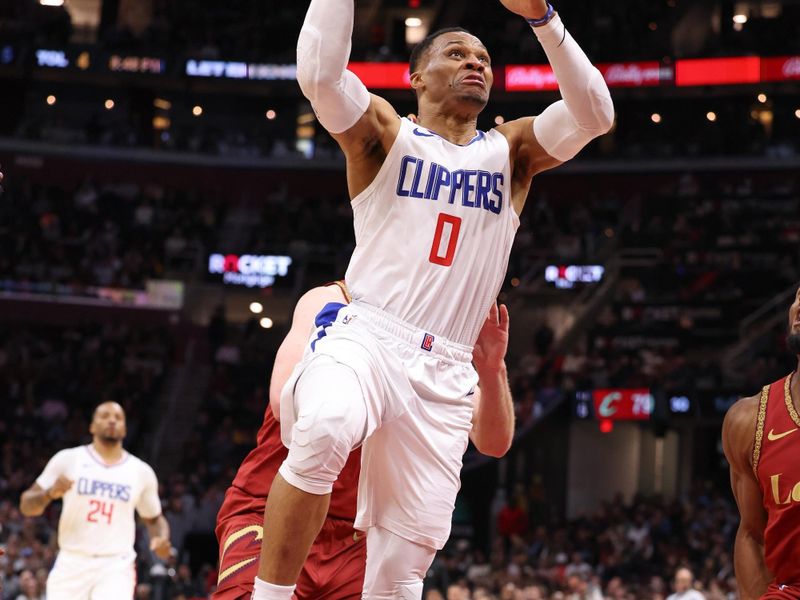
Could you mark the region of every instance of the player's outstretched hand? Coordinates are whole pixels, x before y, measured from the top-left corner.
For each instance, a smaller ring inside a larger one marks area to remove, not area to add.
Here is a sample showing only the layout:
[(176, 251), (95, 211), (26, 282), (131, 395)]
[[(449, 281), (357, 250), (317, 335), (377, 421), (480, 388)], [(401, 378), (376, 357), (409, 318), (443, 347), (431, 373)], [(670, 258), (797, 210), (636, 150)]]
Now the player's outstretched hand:
[(156, 554), (161, 560), (166, 560), (170, 557), (172, 549), (171, 543), (169, 539), (162, 537), (153, 537), (150, 542), (150, 550)]
[(508, 344), (509, 330), (509, 314), (506, 306), (493, 304), (483, 325), (473, 351), (473, 362), (479, 374), (483, 371), (502, 368)]
[(548, 10), (547, 0), (500, 0), (501, 3), (510, 11), (529, 19), (540, 19), (544, 17)]
[(53, 500), (62, 498), (65, 493), (71, 488), (74, 482), (65, 476), (60, 475), (56, 481), (47, 491), (47, 495)]

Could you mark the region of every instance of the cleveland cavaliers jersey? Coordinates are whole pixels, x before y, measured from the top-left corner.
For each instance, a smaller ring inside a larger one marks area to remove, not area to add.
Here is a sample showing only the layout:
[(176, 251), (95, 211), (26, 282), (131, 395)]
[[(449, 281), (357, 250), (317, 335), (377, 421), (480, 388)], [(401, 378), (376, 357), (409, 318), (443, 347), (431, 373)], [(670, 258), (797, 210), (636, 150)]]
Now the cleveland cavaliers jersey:
[(792, 377), (789, 376), (763, 388), (760, 398), (753, 455), (753, 467), (762, 491), (764, 507), (768, 516), (764, 537), (765, 563), (778, 584), (800, 584), (800, 463), (797, 458), (800, 451), (800, 417), (795, 408), (790, 389)]
[(125, 451), (121, 460), (113, 464), (106, 464), (90, 444), (60, 451), (48, 463), (36, 483), (45, 490), (51, 487), (61, 474), (73, 481), (73, 485), (64, 495), (58, 530), (59, 549), (96, 556), (101, 555), (123, 555), (132, 553), (135, 539), (134, 509), (141, 517), (149, 519), (161, 515), (161, 509), (156, 476), (151, 466)]
[(519, 222), (511, 203), (510, 149), (505, 137), (498, 131), (481, 132), (468, 144), (461, 146), (450, 142), (431, 131), (402, 118), (399, 134), (374, 181), (353, 200), (356, 247), (346, 274), (346, 282), (354, 300), (380, 309), (418, 328), (461, 344), (473, 346), (491, 305), (496, 299), (505, 276), (512, 244)]

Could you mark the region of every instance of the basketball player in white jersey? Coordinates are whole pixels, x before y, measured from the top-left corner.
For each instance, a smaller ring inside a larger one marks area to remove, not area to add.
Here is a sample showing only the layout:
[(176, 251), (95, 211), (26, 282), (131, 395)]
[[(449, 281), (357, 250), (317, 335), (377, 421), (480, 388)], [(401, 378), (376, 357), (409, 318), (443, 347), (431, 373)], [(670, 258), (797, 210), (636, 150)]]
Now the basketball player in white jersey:
[(347, 70), (354, 16), (353, 0), (312, 0), (298, 42), (298, 80), (321, 122), (345, 151), (357, 244), (346, 275), (353, 303), (334, 311), (323, 310), (317, 320), (318, 329), (285, 387), (280, 402), (282, 436), (290, 451), (273, 483), (265, 511), (265, 531), (254, 599), (288, 600), (307, 553), (323, 522), (332, 486), (351, 449), (363, 443), (356, 528), (367, 531), (367, 564), (362, 598), (421, 598), (423, 576), (447, 538), (473, 411), (468, 395), (478, 379), (470, 361), (480, 326), (502, 285), (515, 232), (534, 175), (573, 157), (587, 142), (611, 129), (614, 107), (606, 84), (546, 0), (500, 0), (504, 6), (527, 19), (546, 52), (564, 97), (537, 116), (509, 122), (489, 132), (477, 131), (477, 118), (487, 104), (493, 81), (490, 55), (480, 40), (461, 29), (438, 31), (416, 47), (411, 59), (411, 84), (418, 98), (418, 124), (400, 118), (386, 101), (369, 93), (355, 75)]
[(162, 514), (156, 475), (151, 467), (123, 449), (122, 443), (126, 434), (125, 413), (117, 402), (104, 402), (95, 409), (90, 429), (93, 439), (91, 444), (59, 451), (49, 462), (34, 484), (21, 495), (20, 510), (24, 516), (40, 516), (52, 500), (63, 499), (58, 531), (59, 552), (54, 566), (48, 577), (46, 595), (49, 600), (119, 600), (133, 598), (136, 580), (134, 543), (135, 539), (134, 511), (138, 512), (148, 529), (151, 550), (162, 559), (168, 558), (171, 550), (168, 523)]

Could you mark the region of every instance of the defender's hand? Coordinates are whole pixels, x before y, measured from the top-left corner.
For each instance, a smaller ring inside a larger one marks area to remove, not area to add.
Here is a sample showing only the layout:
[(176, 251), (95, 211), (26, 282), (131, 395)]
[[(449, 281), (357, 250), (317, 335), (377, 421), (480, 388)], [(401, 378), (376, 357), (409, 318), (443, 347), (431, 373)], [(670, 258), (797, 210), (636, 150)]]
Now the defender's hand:
[(62, 498), (65, 493), (71, 488), (74, 482), (68, 478), (62, 475), (60, 475), (56, 481), (46, 492), (47, 496), (51, 499), (54, 500)]
[(522, 16), (527, 19), (540, 19), (544, 17), (549, 9), (545, 0), (500, 0), (501, 3), (510, 11)]
[(509, 337), (509, 314), (506, 306), (493, 304), (483, 325), (473, 351), (473, 361), (476, 369), (479, 373), (486, 370), (503, 368)]

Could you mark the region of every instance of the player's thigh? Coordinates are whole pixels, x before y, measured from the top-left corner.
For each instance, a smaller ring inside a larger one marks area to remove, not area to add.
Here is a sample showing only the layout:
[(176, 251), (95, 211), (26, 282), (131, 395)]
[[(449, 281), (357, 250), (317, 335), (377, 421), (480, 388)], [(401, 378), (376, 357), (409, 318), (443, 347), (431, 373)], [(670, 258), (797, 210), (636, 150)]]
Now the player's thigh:
[(253, 592), (253, 585), (251, 584), (248, 589), (247, 587), (238, 585), (229, 586), (224, 589), (217, 589), (211, 596), (212, 600), (250, 600)]
[(354, 537), (352, 527), (346, 535), (333, 544), (329, 544), (327, 548), (317, 550), (318, 543), (314, 545), (304, 568), (303, 575), (311, 568), (316, 574), (315, 580), (318, 584), (314, 587), (298, 586), (298, 600), (315, 600), (321, 598), (328, 600), (361, 600), (366, 566), (366, 540), (362, 533)]
[(136, 569), (134, 559), (125, 557), (107, 559), (96, 571), (95, 581), (89, 596), (90, 600), (128, 600), (134, 597), (136, 582)]
[(61, 552), (58, 556), (53, 568), (48, 576), (46, 584), (46, 598), (54, 600), (89, 600), (94, 578), (93, 570), (90, 565), (76, 557)]
[[(252, 593), (254, 579), (257, 574), (263, 528), (261, 523), (257, 523), (255, 517), (247, 517), (240, 520), (232, 520), (225, 530), (220, 541), (219, 572), (217, 584), (218, 594), (231, 589), (235, 594), (238, 589), (248, 589)], [(222, 596), (214, 595), (214, 598), (236, 598), (236, 596)]]
[(436, 552), (434, 548), (414, 543), (380, 527), (371, 527), (367, 534), (367, 559), (363, 593), (363, 600), (421, 600), (424, 577), (433, 562)]

